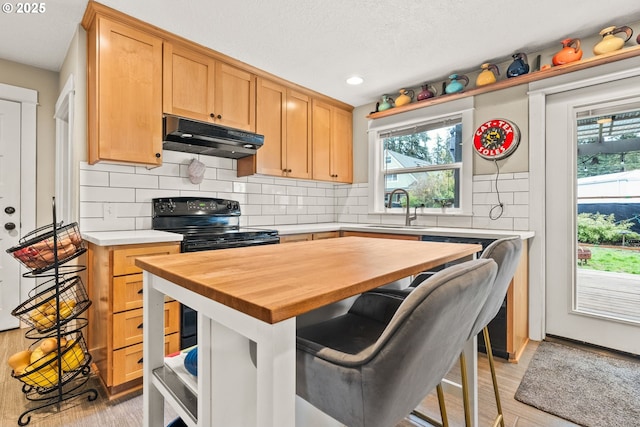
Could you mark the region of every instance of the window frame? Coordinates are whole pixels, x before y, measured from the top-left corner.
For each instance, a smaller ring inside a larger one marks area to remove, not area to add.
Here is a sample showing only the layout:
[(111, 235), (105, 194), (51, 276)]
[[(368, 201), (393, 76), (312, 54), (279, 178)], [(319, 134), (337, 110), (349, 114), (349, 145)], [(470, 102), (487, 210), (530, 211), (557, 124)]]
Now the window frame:
[[(429, 123), (444, 122), (448, 120), (459, 120), (462, 124), (462, 165), (460, 169), (460, 206), (456, 208), (452, 207), (444, 208), (418, 208), (418, 215), (472, 215), (473, 150), (474, 114), (473, 99), (469, 97), (461, 99), (418, 109), (374, 120), (369, 121), (368, 135), (369, 143), (369, 203), (368, 210), (369, 214), (402, 214), (406, 213), (406, 208), (384, 208), (385, 185), (384, 178), (385, 172), (383, 161), (384, 152), (381, 134), (397, 129)], [(435, 165), (424, 169), (442, 169), (442, 165)], [(453, 169), (449, 166), (444, 169)]]

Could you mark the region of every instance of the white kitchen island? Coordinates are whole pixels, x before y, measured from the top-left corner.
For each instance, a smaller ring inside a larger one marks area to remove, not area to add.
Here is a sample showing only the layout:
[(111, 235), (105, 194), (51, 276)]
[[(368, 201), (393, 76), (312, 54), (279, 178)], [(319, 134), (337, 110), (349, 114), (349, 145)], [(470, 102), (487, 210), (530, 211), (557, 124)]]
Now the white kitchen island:
[[(296, 316), (456, 259), (472, 258), (481, 249), (481, 245), (371, 239), (349, 237), (334, 239), (139, 258), (135, 263), (144, 270), (144, 314), (146, 326), (144, 330), (144, 427), (163, 426), (164, 402), (170, 404), (187, 424), (194, 427), (292, 427), (296, 425), (295, 365)], [(165, 294), (198, 311), (198, 377), (196, 394), (183, 384), (164, 363), (163, 308)], [(474, 338), (466, 347), (470, 380), (473, 424), (477, 425), (476, 351)]]

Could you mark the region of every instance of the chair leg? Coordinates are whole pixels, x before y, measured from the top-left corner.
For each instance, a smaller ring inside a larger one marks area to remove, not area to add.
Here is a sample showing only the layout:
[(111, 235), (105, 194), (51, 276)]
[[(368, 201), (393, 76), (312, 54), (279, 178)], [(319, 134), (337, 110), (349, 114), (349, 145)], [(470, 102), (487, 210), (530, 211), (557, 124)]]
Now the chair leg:
[(501, 427), (505, 427), (504, 420), (498, 386), (493, 356), (490, 340), (489, 334), (488, 327), (484, 326), (483, 333), (487, 355), (488, 357), (492, 379), (496, 404), (498, 415), (494, 422), (494, 426), (500, 425)]
[(461, 353), (459, 359), (460, 363), (461, 379), (462, 394), (463, 400), (463, 405), (465, 420), (465, 427), (471, 427), (471, 415), (468, 389), (468, 380), (466, 366), (466, 358), (464, 354), (465, 353)]
[(436, 387), (442, 423), (435, 420), (429, 416), (420, 412), (414, 409), (411, 414), (416, 417), (421, 419), (433, 425), (441, 427), (449, 427), (445, 404), (443, 388), (440, 382)]

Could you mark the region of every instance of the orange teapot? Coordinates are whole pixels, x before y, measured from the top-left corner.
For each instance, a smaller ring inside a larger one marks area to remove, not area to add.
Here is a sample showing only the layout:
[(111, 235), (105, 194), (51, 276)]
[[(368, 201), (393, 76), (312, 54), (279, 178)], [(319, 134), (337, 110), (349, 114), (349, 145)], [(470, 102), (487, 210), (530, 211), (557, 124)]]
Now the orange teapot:
[(563, 48), (553, 56), (552, 60), (553, 64), (557, 66), (577, 61), (581, 59), (583, 53), (580, 47), (580, 40), (576, 38), (567, 38), (561, 42), (563, 46)]

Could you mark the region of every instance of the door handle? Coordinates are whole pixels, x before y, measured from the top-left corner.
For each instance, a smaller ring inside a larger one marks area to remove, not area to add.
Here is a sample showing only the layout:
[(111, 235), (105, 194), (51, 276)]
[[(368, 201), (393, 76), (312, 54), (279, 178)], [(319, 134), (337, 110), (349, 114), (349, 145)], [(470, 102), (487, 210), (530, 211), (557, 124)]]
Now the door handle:
[(9, 206), (4, 209), (4, 210), (6, 214), (11, 214), (15, 213), (15, 208), (11, 206)]
[(10, 222), (6, 223), (5, 223), (4, 227), (5, 229), (10, 231), (15, 229), (16, 227), (16, 225), (14, 223)]

